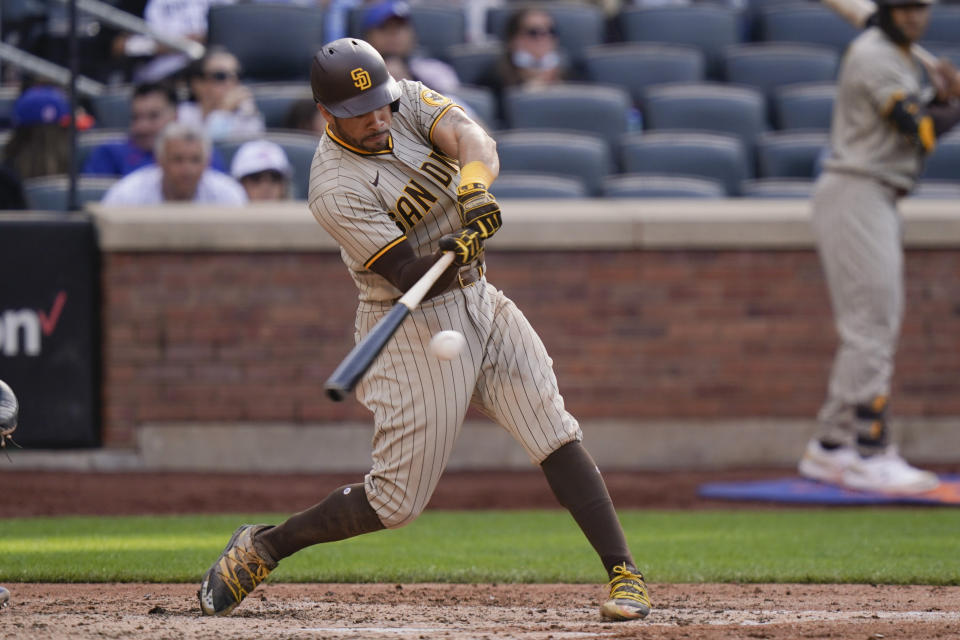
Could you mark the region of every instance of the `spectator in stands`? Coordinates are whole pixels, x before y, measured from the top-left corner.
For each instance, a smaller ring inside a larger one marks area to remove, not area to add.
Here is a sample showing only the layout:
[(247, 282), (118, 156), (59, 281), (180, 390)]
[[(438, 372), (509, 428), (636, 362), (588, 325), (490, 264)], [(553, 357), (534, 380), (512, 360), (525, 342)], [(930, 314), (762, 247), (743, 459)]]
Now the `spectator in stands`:
[[(71, 112), (68, 100), (60, 89), (52, 86), (38, 85), (25, 90), (14, 103), (12, 122), (14, 127), (4, 150), (4, 162), (21, 180), (48, 175), (66, 174), (70, 171), (71, 151), (70, 127)], [(77, 129), (86, 129), (93, 125), (93, 120), (89, 115), (78, 111)]]
[(208, 167), (212, 144), (201, 127), (188, 123), (174, 122), (167, 125), (158, 137), (155, 148), (157, 164), (140, 168), (116, 182), (107, 192), (102, 201), (105, 205), (153, 205), (172, 202), (186, 202), (235, 205), (247, 203), (247, 197), (242, 187), (233, 178)]
[(176, 95), (172, 89), (160, 84), (150, 83), (136, 86), (131, 101), (131, 116), (128, 139), (123, 142), (102, 144), (93, 149), (84, 164), (81, 172), (88, 174), (124, 176), (139, 168), (154, 163), (154, 155), (153, 151), (156, 139), (165, 126), (176, 119), (177, 109)]
[(506, 29), (506, 47), (496, 69), (497, 75), (489, 84), (499, 92), (508, 87), (537, 87), (562, 82), (566, 75), (566, 59), (558, 45), (555, 22), (550, 14), (541, 9), (528, 7), (518, 9), (508, 19)]
[(283, 126), (287, 129), (302, 131), (322, 135), (326, 127), (326, 122), (313, 99), (307, 98), (306, 99), (298, 100), (291, 104), (285, 116)]
[(371, 5), (365, 10), (363, 22), (363, 38), (373, 46), (384, 58), (388, 65), (388, 69), (395, 79), (410, 79), (420, 81), (438, 92), (449, 95), (455, 93), (459, 85), (459, 80), (455, 71), (451, 66), (437, 59), (422, 56), (417, 53), (417, 38), (411, 22), (409, 5), (404, 0), (385, 0)]
[(270, 141), (261, 139), (249, 141), (240, 146), (233, 158), (231, 165), (231, 174), (243, 187), (250, 202), (288, 199), (290, 192), (290, 180), (292, 168), (282, 147)]
[(181, 103), (178, 108), (177, 121), (195, 124), (204, 128), (211, 140), (217, 141), (230, 138), (259, 136), (265, 129), (264, 118), (257, 108), (251, 90), (239, 82), (240, 66), (236, 57), (223, 47), (211, 47), (197, 66), (189, 81), (194, 100)]

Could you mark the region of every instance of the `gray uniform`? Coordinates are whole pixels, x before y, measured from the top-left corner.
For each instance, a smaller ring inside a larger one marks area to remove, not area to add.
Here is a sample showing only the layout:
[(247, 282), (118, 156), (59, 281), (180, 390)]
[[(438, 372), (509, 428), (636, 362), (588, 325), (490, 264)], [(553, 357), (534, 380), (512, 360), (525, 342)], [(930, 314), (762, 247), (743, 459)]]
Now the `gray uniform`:
[(889, 394), (894, 359), (903, 313), (904, 290), (901, 221), (896, 201), (912, 188), (923, 164), (921, 146), (904, 136), (887, 117), (895, 101), (908, 95), (923, 96), (920, 67), (907, 51), (891, 42), (876, 26), (865, 31), (849, 46), (840, 70), (831, 131), (831, 153), (816, 184), (812, 204), (813, 226), (831, 297), (840, 342), (832, 370), (826, 402), (820, 412), (821, 438), (851, 444), (856, 436), (855, 406), (867, 405)]
[[(550, 359), (538, 335), (515, 305), (485, 279), (482, 262), (465, 266), (449, 291), (425, 301), (406, 319), (357, 387), (357, 397), (374, 414), (373, 467), (364, 479), (368, 500), (386, 527), (399, 527), (412, 521), (425, 508), (448, 461), (468, 407), (472, 402), (520, 441), (533, 463), (540, 463), (559, 446), (582, 438), (578, 422), (565, 410)], [(376, 153), (363, 152), (337, 139), (329, 130), (320, 143), (311, 168), (309, 203), (315, 218), (340, 245), (342, 258), (360, 291), (354, 337), (360, 340), (393, 305), (402, 292), (368, 267), (392, 246), (406, 238), (418, 257), (435, 253), (440, 237), (462, 228), (455, 202), (460, 173), (456, 162), (434, 150), (430, 136), (438, 120), (455, 104), (417, 82), (401, 81), (400, 110), (393, 115), (391, 149)], [(441, 362), (426, 349), (433, 334), (444, 329), (462, 332), (468, 344), (459, 357)]]

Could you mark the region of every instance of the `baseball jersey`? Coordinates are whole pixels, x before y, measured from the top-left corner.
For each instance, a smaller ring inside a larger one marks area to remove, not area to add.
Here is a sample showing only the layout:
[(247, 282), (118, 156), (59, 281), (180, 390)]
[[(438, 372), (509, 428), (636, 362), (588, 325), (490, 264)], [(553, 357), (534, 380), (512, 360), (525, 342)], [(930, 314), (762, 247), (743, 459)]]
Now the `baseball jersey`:
[(319, 145), (312, 164), (308, 201), (314, 217), (340, 245), (342, 257), (358, 287), (361, 301), (394, 300), (402, 294), (388, 280), (368, 269), (384, 253), (406, 237), (418, 258), (436, 252), (439, 238), (462, 227), (456, 207), (456, 190), (459, 183), (459, 167), (455, 160), (445, 156), (433, 147), (430, 134), (440, 117), (456, 105), (449, 99), (414, 81), (400, 80), (401, 93), (399, 109), (393, 116), (389, 148), (379, 152), (367, 152), (353, 147), (341, 140), (328, 128)]
[(842, 63), (838, 78), (836, 100), (833, 112), (830, 143), (832, 152), (823, 165), (829, 170), (865, 175), (900, 189), (910, 190), (922, 166), (922, 151), (919, 145), (898, 132), (888, 116), (896, 100), (913, 94), (927, 101), (931, 96), (923, 94), (921, 86), (922, 71), (908, 50), (895, 44), (878, 27), (872, 27), (856, 38), (850, 45)]

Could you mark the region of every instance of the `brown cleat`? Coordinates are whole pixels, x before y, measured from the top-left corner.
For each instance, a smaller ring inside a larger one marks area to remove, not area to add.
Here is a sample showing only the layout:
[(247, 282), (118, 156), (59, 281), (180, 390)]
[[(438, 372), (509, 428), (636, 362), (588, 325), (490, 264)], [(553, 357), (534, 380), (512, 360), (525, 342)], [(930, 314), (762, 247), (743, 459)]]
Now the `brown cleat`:
[(198, 594), (201, 610), (204, 615), (227, 615), (277, 566), (277, 562), (257, 551), (254, 546), (254, 536), (270, 525), (242, 525), (234, 533), (218, 559), (204, 575)]

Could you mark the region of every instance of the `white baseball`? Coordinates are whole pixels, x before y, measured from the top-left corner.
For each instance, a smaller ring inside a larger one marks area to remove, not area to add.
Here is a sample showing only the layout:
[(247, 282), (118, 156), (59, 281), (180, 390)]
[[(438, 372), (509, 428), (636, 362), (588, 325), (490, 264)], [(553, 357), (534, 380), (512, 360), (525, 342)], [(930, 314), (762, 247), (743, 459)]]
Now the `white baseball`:
[(441, 360), (451, 360), (457, 357), (461, 352), (466, 344), (466, 338), (460, 333), (453, 330), (444, 330), (435, 334), (432, 338), (429, 344), (429, 349), (434, 356)]

